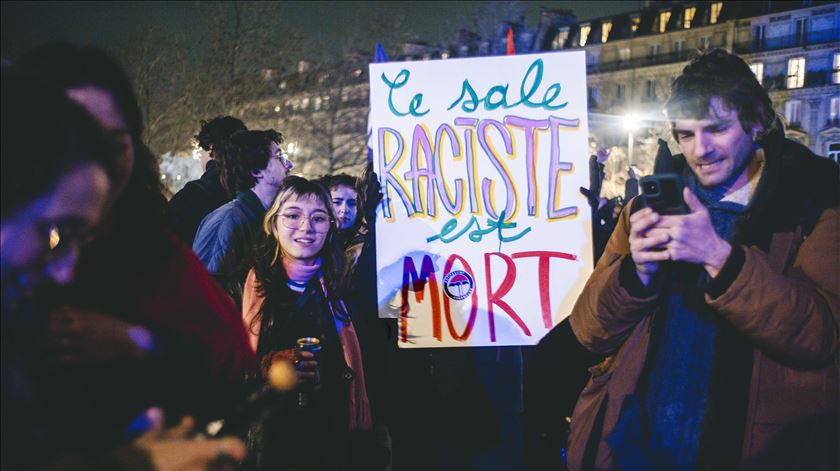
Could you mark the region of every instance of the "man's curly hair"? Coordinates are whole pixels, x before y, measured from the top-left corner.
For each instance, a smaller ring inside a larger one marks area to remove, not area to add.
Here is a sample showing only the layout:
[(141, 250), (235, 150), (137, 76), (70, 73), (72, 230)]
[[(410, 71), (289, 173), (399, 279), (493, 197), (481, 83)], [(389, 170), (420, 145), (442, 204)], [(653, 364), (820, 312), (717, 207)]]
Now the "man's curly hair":
[(749, 67), (741, 58), (722, 49), (715, 49), (701, 53), (688, 64), (672, 84), (670, 97), (665, 105), (665, 112), (673, 127), (674, 121), (681, 118), (702, 119), (708, 116), (712, 98), (720, 98), (724, 106), (737, 112), (744, 131), (748, 133), (757, 123), (761, 128), (759, 139), (772, 129), (776, 116), (770, 98)]
[(270, 144), (275, 143), (279, 146), (284, 140), (282, 134), (272, 129), (257, 131), (240, 131), (231, 136), (225, 147), (225, 160), (223, 181), (228, 188), (234, 192), (246, 191), (251, 189), (256, 183), (255, 173), (266, 168), (271, 157), (270, 152)]
[(246, 131), (247, 129), (244, 123), (240, 120), (231, 116), (215, 117), (208, 121), (202, 120), (200, 131), (194, 136), (199, 146), (206, 151), (213, 153), (213, 149), (223, 145), (233, 134), (239, 131)]

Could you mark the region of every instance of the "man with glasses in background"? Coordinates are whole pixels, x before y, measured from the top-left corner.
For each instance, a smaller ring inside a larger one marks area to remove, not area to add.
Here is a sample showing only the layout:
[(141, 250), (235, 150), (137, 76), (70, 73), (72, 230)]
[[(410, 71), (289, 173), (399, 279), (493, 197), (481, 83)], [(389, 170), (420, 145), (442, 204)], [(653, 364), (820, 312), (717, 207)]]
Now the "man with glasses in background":
[(206, 216), (199, 225), (193, 245), (193, 250), (208, 270), (231, 296), (241, 309), (243, 284), (249, 268), (248, 262), (266, 210), (272, 203), (283, 180), (294, 165), (280, 148), (283, 138), (281, 134), (273, 130), (261, 131), (240, 131), (231, 136), (225, 155), (227, 183), (236, 194), (235, 199), (223, 205)]

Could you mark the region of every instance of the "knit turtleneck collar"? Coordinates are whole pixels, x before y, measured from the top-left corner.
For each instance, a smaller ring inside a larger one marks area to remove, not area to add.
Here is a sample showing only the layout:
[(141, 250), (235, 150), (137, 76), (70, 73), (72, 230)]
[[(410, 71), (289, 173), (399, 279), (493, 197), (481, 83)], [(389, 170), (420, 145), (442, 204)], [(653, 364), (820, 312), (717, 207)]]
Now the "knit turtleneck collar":
[(319, 258), (311, 265), (304, 264), (303, 262), (285, 256), (281, 258), (284, 268), (289, 280), (289, 287), (296, 291), (302, 292), (311, 279), (320, 270), (321, 264), (321, 259)]

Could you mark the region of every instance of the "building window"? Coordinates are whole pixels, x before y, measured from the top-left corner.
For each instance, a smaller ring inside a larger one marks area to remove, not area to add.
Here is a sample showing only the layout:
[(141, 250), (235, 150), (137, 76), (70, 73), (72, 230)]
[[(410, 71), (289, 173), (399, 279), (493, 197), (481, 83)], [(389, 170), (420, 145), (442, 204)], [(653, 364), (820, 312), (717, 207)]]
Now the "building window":
[(840, 84), (840, 52), (835, 52), (833, 56), (832, 84)]
[(581, 47), (585, 46), (587, 42), (588, 36), (591, 30), (591, 25), (587, 24), (585, 25), (581, 25), (580, 28), (579, 46)]
[(612, 22), (610, 21), (603, 21), (602, 23), (601, 40), (602, 43), (606, 43), (608, 40), (609, 36), (612, 26)]
[(671, 15), (671, 11), (663, 11), (659, 13), (659, 25), (658, 32), (663, 33), (666, 31), (668, 23), (670, 19)]
[(797, 100), (792, 100), (785, 103), (785, 117), (787, 121), (789, 126), (798, 127), (800, 123), (801, 119), (801, 102)]
[(686, 41), (684, 39), (680, 39), (675, 41), (674, 42), (674, 49), (673, 47), (674, 52), (679, 53), (677, 54), (682, 53), (685, 49), (685, 45)]
[(800, 88), (804, 86), (805, 70), (805, 57), (793, 57), (788, 60), (787, 85), (787, 89)]
[(710, 24), (716, 24), (719, 18), (720, 13), (724, 2), (716, 2), (711, 4), (710, 15)]
[(795, 35), (796, 45), (805, 45), (806, 34), (807, 26), (807, 17), (802, 17), (795, 20)]
[(765, 40), (766, 26), (767, 25), (763, 24), (753, 26), (753, 42), (755, 50), (763, 50), (765, 46)]
[(631, 25), (631, 30), (634, 34), (637, 31), (640, 25), (640, 16), (638, 15), (634, 15), (630, 17)]
[(646, 82), (646, 98), (649, 100), (656, 100), (656, 80), (652, 79), (648, 79)]
[(759, 84), (763, 84), (763, 62), (755, 62), (750, 64), (750, 68), (756, 77)]
[(565, 45), (568, 39), (569, 33), (568, 29), (565, 29), (558, 32), (554, 40), (552, 45), (554, 49), (562, 49)]
[(654, 57), (658, 55), (660, 51), (660, 44), (656, 43), (654, 44), (650, 44), (649, 49), (649, 56)]
[(624, 100), (626, 95), (626, 85), (623, 83), (618, 83), (616, 89), (616, 99), (619, 100)]
[(700, 38), (699, 44), (699, 48), (702, 49), (707, 49), (711, 47), (711, 37), (709, 36), (704, 36)]
[(692, 21), (696, 13), (696, 7), (688, 7), (684, 9), (683, 22), (683, 29), (690, 29)]
[(629, 62), (631, 56), (631, 52), (630, 48), (621, 48), (619, 51), (619, 60), (622, 62)]
[(835, 96), (830, 99), (830, 107), (829, 112), (830, 120), (832, 125), (837, 126), (838, 124), (838, 118), (840, 115), (840, 96)]

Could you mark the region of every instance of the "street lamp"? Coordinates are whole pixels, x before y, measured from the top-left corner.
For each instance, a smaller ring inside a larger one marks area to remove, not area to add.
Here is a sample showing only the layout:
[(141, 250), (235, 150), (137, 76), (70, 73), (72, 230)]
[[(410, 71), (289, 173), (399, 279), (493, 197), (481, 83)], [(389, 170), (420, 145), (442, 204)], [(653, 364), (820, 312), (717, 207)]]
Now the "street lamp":
[(624, 128), (628, 131), (628, 166), (631, 166), (633, 162), (632, 161), (634, 138), (634, 132), (638, 129), (639, 123), (639, 118), (636, 114), (628, 113), (623, 118), (623, 124)]

